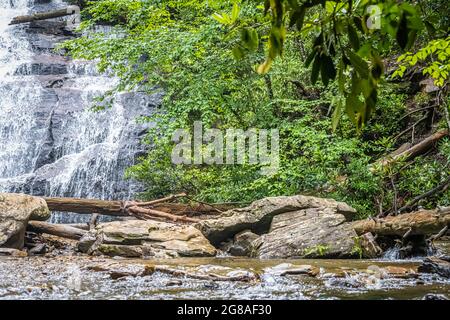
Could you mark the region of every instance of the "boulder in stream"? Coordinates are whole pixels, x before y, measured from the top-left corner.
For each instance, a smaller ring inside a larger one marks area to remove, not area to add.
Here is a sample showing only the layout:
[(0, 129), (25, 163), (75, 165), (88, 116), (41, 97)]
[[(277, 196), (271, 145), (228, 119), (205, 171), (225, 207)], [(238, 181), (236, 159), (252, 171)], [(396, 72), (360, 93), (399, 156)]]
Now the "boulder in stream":
[(149, 220), (145, 221), (139, 220), (130, 220), (126, 221), (117, 221), (100, 224), (81, 239), (78, 245), (78, 249), (82, 252), (96, 254), (102, 254), (110, 256), (140, 257), (145, 256), (162, 258), (177, 257), (204, 257), (215, 256), (216, 250), (202, 234), (198, 229), (188, 225), (181, 225)]
[(21, 250), (24, 245), (24, 240), (26, 227), (29, 220), (45, 220), (50, 217), (50, 213), (44, 199), (22, 194), (18, 194), (0, 193), (0, 247), (7, 248), (17, 249)]
[(435, 273), (441, 276), (446, 278), (450, 278), (450, 262), (448, 257), (436, 258), (438, 257), (429, 257), (425, 259), (424, 258), (423, 264), (419, 266), (418, 271), (424, 273)]
[(346, 218), (337, 212), (336, 208), (330, 207), (324, 207), (320, 208), (312, 208), (284, 213), (274, 217), (268, 234), (263, 235), (258, 241), (260, 242), (256, 251), (256, 257), (267, 259), (288, 258), (345, 258), (353, 256), (357, 253), (355, 249), (356, 248), (355, 241), (358, 238), (350, 223), (346, 223)]

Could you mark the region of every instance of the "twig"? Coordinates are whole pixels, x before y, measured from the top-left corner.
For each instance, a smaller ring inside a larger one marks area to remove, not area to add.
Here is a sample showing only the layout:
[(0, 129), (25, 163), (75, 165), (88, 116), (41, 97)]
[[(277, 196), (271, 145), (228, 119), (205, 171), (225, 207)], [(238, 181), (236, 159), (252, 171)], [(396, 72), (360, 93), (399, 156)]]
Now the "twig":
[(208, 206), (220, 213), (222, 213), (224, 212), (213, 205), (205, 202), (203, 202), (199, 200), (194, 199), (186, 195), (184, 197), (187, 199), (192, 201), (195, 202)]
[(440, 238), (447, 232), (448, 228), (448, 226), (445, 226), (438, 234), (434, 235), (427, 239), (428, 242), (431, 242), (436, 240)]
[(417, 121), (411, 126), (408, 128), (404, 130), (398, 134), (393, 138), (394, 141), (399, 139), (402, 136), (413, 129), (419, 124), (427, 119), (428, 119), (428, 115), (423, 117)]
[(175, 195), (171, 195), (160, 199), (154, 200), (147, 202), (129, 202), (131, 203), (127, 205), (129, 206), (150, 206), (161, 203), (170, 201), (181, 197), (185, 197), (186, 195), (186, 193), (182, 193)]
[(398, 122), (401, 122), (402, 120), (415, 113), (426, 110), (437, 107), (434, 105), (430, 106), (429, 106), (417, 109), (409, 112), (399, 119)]
[(450, 183), (450, 175), (443, 183), (428, 191), (416, 197), (409, 202), (404, 206), (399, 209), (398, 212), (400, 213), (409, 209), (421, 200), (429, 197), (433, 195), (438, 194), (444, 191), (449, 187)]

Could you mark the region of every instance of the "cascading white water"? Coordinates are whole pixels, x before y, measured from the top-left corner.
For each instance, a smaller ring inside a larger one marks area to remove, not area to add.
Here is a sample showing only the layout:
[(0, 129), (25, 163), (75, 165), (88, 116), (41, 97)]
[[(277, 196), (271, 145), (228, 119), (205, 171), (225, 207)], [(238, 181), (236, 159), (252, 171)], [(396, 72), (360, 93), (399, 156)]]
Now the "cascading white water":
[[(150, 114), (161, 98), (137, 93), (118, 95), (112, 107), (102, 112), (90, 111), (94, 98), (111, 89), (116, 80), (96, 74), (92, 63), (71, 61), (54, 53), (51, 49), (52, 45), (67, 38), (63, 36), (43, 35), (30, 32), (30, 27), (26, 25), (7, 26), (12, 17), (34, 10), (34, 1), (20, 0), (0, 0), (0, 191), (10, 191), (49, 196), (62, 196), (110, 199), (127, 199), (134, 193), (137, 186), (123, 179), (124, 169), (132, 164), (139, 151), (139, 136), (146, 128), (134, 122), (137, 116)], [(57, 214), (53, 217), (53, 222), (77, 222), (88, 219), (77, 216), (72, 220)], [(62, 1), (51, 1), (47, 6), (54, 7), (60, 5)], [(39, 5), (40, 10), (47, 5)]]

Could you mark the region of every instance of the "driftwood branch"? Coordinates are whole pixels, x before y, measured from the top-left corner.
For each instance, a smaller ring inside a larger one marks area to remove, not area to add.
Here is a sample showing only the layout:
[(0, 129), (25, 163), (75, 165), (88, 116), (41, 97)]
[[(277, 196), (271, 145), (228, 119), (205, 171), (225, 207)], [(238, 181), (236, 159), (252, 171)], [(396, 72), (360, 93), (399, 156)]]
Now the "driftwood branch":
[(438, 233), (446, 226), (450, 225), (450, 208), (442, 208), (444, 209), (428, 210), (423, 210), (416, 212), (409, 213), (396, 216), (392, 216), (381, 219), (371, 219), (353, 222), (353, 228), (359, 236), (369, 232), (375, 234), (385, 236), (397, 236), (399, 237), (416, 235), (429, 235)]
[(77, 11), (70, 7), (67, 7), (67, 8), (50, 11), (46, 12), (36, 13), (29, 15), (20, 16), (14, 17), (12, 21), (8, 24), (13, 25), (14, 25), (32, 22), (35, 21), (50, 19), (62, 17), (70, 15), (77, 13)]
[(53, 224), (45, 222), (35, 221), (30, 221), (28, 224), (27, 230), (32, 232), (49, 234), (65, 238), (73, 239), (78, 240), (88, 232), (77, 228), (66, 225), (58, 224)]
[(195, 223), (201, 221), (198, 219), (188, 217), (176, 215), (152, 209), (137, 207), (139, 206), (134, 206), (127, 209), (130, 215), (132, 215), (140, 219), (151, 219), (153, 218), (166, 220), (170, 220), (174, 222), (186, 222)]

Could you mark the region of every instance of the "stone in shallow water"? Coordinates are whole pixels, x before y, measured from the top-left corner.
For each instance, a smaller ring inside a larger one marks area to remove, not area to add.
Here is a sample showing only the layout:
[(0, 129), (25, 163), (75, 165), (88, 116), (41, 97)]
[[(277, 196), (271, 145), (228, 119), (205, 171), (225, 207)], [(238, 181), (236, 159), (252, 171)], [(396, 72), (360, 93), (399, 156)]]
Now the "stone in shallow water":
[(189, 225), (178, 225), (169, 223), (154, 221), (129, 220), (127, 221), (117, 221), (98, 225), (95, 230), (90, 232), (79, 241), (78, 248), (80, 251), (85, 252), (105, 254), (111, 256), (122, 256), (131, 257), (148, 256), (164, 258), (175, 257), (194, 257), (213, 256), (216, 254), (216, 250), (201, 233), (200, 231)]
[(265, 269), (265, 273), (272, 274), (281, 276), (294, 275), (308, 275), (314, 277), (315, 277), (320, 274), (320, 269), (317, 267), (310, 265), (296, 265), (289, 263), (283, 263), (270, 268)]
[(24, 240), (26, 227), (29, 220), (45, 220), (49, 218), (50, 214), (46, 202), (41, 198), (33, 197), (28, 195), (18, 194), (0, 193), (0, 247), (18, 249), (22, 249), (24, 245)]
[(24, 257), (28, 256), (27, 252), (15, 249), (5, 248), (0, 248), (0, 256), (5, 256), (20, 257)]

